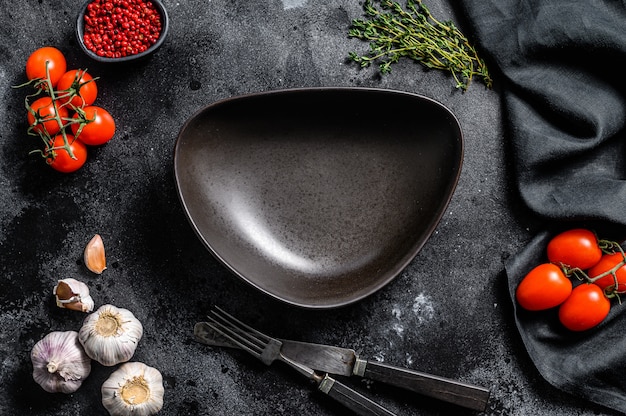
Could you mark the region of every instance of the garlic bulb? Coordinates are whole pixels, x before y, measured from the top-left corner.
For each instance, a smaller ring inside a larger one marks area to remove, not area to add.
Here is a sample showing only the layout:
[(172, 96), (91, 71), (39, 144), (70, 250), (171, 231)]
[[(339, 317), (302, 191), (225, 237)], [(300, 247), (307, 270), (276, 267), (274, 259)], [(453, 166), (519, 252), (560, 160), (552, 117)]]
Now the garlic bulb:
[(163, 405), (164, 388), (161, 373), (156, 369), (139, 362), (128, 362), (120, 366), (104, 383), (101, 388), (102, 396), (102, 403), (111, 416), (146, 416), (153, 415), (159, 411)]
[(112, 366), (129, 360), (134, 353), (138, 343), (143, 334), (143, 327), (139, 320), (129, 310), (106, 304), (102, 306), (95, 312), (87, 316), (79, 332), (79, 340), (88, 356), (106, 366)]
[(84, 283), (72, 278), (59, 280), (57, 284), (53, 289), (53, 293), (56, 298), (56, 303), (58, 307), (85, 312), (92, 312), (94, 305), (94, 301), (90, 295), (88, 286)]
[(91, 271), (97, 274), (101, 274), (106, 268), (106, 259), (103, 241), (99, 234), (95, 234), (94, 236), (85, 247), (83, 256), (84, 262), (87, 268)]
[(74, 331), (56, 331), (48, 334), (41, 340), (35, 344), (31, 352), (31, 359), (33, 366), (33, 379), (46, 391), (52, 393), (56, 392), (69, 393), (75, 392), (90, 373), (91, 369), (91, 360), (85, 353), (78, 339), (78, 333)]

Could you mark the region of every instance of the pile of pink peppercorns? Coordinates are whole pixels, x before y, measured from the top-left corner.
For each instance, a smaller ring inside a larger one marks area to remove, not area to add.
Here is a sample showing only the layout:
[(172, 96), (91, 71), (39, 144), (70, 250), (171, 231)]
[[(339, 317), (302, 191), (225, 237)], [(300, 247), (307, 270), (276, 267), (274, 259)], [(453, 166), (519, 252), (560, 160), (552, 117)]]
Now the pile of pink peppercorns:
[(110, 58), (119, 58), (142, 53), (156, 43), (161, 33), (162, 27), (162, 21), (161, 16), (151, 0), (95, 0), (87, 6), (84, 17), (84, 32), (83, 39), (85, 46), (99, 56)]

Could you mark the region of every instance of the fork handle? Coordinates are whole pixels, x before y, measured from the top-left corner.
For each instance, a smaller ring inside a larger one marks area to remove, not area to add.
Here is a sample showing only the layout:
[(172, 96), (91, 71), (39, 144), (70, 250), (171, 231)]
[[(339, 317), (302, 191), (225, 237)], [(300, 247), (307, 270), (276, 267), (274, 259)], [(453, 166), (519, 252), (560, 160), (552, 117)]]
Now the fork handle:
[(488, 389), (429, 374), (361, 359), (357, 359), (354, 368), (354, 374), (416, 392), (421, 394), (471, 409), (481, 411), (486, 409), (490, 394)]
[(364, 416), (395, 416), (395, 414), (351, 388), (334, 379), (326, 374), (318, 385), (318, 389), (325, 394), (333, 398), (359, 415)]

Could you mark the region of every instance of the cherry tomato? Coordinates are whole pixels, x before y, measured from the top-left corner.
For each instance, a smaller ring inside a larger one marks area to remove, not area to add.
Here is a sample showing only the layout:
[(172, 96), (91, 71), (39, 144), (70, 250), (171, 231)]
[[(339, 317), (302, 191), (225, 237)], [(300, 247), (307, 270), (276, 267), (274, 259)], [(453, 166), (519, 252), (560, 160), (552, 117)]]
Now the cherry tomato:
[(62, 134), (58, 134), (54, 139), (53, 145), (55, 149), (49, 151), (46, 155), (48, 164), (54, 169), (60, 172), (69, 173), (77, 170), (85, 164), (87, 157), (87, 146), (70, 134), (66, 134), (67, 139), (75, 158), (72, 158), (65, 148), (61, 148), (64, 146), (64, 140)]
[(570, 268), (578, 268), (584, 270), (590, 268), (600, 261), (603, 253), (598, 244), (597, 238), (592, 231), (584, 229), (573, 229), (561, 233), (552, 238), (548, 244), (547, 249), (547, 253), (549, 261), (556, 264), (568, 266)]
[[(65, 105), (68, 101), (75, 107), (81, 107), (92, 104), (95, 102), (98, 92), (96, 82), (90, 74), (83, 70), (69, 70), (62, 75), (58, 81), (56, 88), (58, 91), (59, 101)], [(62, 96), (67, 93), (71, 94), (66, 97)]]
[(26, 75), (29, 80), (40, 79), (46, 79), (46, 61), (47, 63), (48, 71), (53, 87), (56, 87), (58, 81), (66, 71), (66, 60), (61, 51), (53, 47), (47, 46), (36, 50), (28, 57), (26, 64)]
[(600, 261), (595, 266), (588, 270), (587, 274), (590, 279), (593, 279), (615, 268), (615, 276), (610, 273), (594, 281), (594, 284), (598, 285), (605, 293), (618, 292), (622, 293), (626, 291), (626, 262), (621, 252), (611, 254), (607, 254), (603, 255)]
[[(44, 133), (44, 129), (52, 137), (60, 131), (60, 127), (58, 121), (54, 118), (56, 113), (52, 99), (47, 95), (36, 100), (30, 105), (33, 111), (38, 114), (38, 118), (29, 111), (27, 114), (27, 119), (30, 126), (34, 126), (33, 131), (40, 133)], [(68, 113), (67, 109), (60, 107), (57, 112), (62, 119), (68, 117)]]
[(589, 284), (585, 283), (574, 288), (571, 294), (565, 302), (559, 307), (559, 319), (564, 326), (570, 330), (575, 331), (584, 331), (594, 327), (603, 321), (610, 311), (610, 301), (604, 294), (601, 288), (594, 284)]
[[(100, 145), (109, 141), (113, 136), (115, 132), (115, 123), (113, 117), (107, 111), (100, 107), (96, 106), (89, 106), (82, 109), (84, 112), (84, 117), (88, 120), (94, 120), (84, 125), (78, 136), (81, 141), (88, 145)], [(76, 135), (80, 126), (80, 123), (73, 123), (71, 126), (72, 132)], [(76, 120), (80, 119), (80, 114), (75, 114), (73, 118)]]
[(543, 263), (531, 270), (521, 281), (516, 291), (516, 299), (523, 308), (532, 311), (536, 311), (548, 309), (558, 306), (566, 300), (570, 295), (572, 291), (572, 284), (559, 267), (554, 264), (548, 263)]

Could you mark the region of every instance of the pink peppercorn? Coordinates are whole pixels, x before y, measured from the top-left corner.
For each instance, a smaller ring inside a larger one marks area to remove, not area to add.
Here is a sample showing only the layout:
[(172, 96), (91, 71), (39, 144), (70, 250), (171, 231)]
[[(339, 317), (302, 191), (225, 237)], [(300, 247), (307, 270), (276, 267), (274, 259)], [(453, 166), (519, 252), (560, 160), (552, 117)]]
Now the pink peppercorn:
[(158, 41), (162, 28), (161, 16), (151, 0), (95, 0), (87, 6), (84, 17), (84, 30), (83, 39), (85, 46), (99, 56), (111, 58), (119, 58), (134, 55), (145, 51)]

